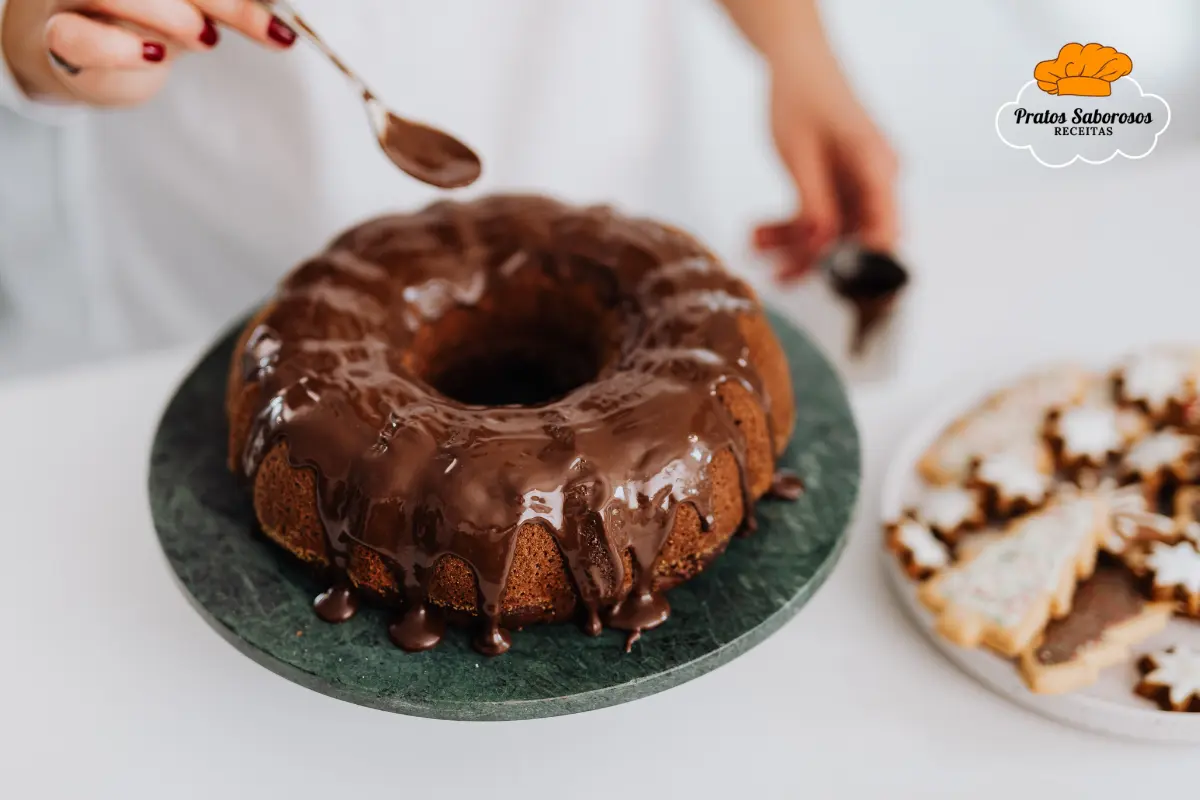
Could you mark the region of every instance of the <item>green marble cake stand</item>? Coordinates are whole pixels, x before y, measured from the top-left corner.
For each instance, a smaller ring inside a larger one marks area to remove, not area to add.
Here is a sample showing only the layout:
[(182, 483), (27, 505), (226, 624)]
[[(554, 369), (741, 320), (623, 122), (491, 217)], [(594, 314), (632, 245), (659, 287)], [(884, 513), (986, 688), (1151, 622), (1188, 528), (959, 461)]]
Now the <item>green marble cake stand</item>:
[(678, 685), (726, 663), (772, 634), (809, 600), (828, 575), (842, 549), (860, 478), (858, 434), (843, 389), (831, 366), (804, 335), (776, 316), (772, 321), (789, 356), (798, 412), (795, 436), (780, 465), (800, 473), (808, 489), (798, 501), (759, 503), (757, 533), (738, 540), (704, 574), (669, 593), (673, 615), (662, 627), (645, 633), (628, 654), (623, 652), (624, 634), (608, 630), (594, 639), (570, 624), (529, 627), (514, 635), (510, 652), (489, 660), (472, 650), (465, 631), (451, 630), (439, 647), (421, 654), (406, 654), (388, 642), (385, 612), (365, 607), (350, 621), (336, 626), (319, 621), (310, 601), (325, 586), (258, 534), (247, 490), (226, 470), (225, 376), (237, 331), (228, 333), (196, 366), (170, 401), (153, 442), (148, 495), (161, 545), (182, 589), (209, 624), (239, 650), (272, 671), (312, 689), (354, 703), (409, 715), (462, 720), (511, 720), (568, 714), (627, 702)]

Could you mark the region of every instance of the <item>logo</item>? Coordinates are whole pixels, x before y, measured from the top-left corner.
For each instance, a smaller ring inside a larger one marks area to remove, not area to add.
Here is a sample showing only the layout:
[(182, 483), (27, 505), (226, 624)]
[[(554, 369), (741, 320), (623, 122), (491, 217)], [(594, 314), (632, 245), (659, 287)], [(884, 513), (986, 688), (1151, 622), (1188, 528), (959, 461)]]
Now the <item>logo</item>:
[(1002, 141), (1013, 148), (1028, 150), (1040, 164), (1058, 169), (1080, 161), (1091, 164), (1104, 164), (1119, 155), (1135, 160), (1149, 155), (1170, 123), (1170, 109), (1164, 98), (1145, 92), (1132, 76), (1134, 64), (1130, 56), (1108, 45), (1068, 43), (1061, 48), (1056, 58), (1038, 63), (1033, 71), (1034, 79), (1022, 87), (1015, 100), (1002, 105), (996, 116), (996, 130)]

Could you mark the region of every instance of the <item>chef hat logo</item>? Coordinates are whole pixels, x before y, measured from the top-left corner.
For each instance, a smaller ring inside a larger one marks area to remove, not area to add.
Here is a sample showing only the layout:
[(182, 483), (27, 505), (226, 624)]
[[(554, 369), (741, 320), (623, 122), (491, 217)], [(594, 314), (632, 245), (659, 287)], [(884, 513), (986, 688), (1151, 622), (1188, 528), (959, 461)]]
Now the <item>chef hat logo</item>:
[(1038, 162), (1049, 167), (1064, 167), (1079, 161), (1091, 164), (1103, 164), (1119, 155), (1135, 160), (1149, 155), (1170, 123), (1170, 109), (1163, 97), (1145, 92), (1133, 76), (1133, 58), (1114, 47), (1096, 43), (1082, 44), (1072, 42), (1064, 45), (1054, 59), (1042, 61), (1033, 69), (1033, 78), (1019, 90), (1016, 100), (1004, 104), (997, 113), (995, 124), (999, 137), (1012, 148), (1029, 150)]
[(1113, 48), (1094, 43), (1084, 45), (1069, 43), (1062, 47), (1055, 59), (1038, 63), (1034, 70), (1034, 77), (1039, 88), (1051, 95), (1067, 96), (1104, 97), (1111, 96), (1111, 83), (1133, 72), (1133, 63), (1129, 56)]

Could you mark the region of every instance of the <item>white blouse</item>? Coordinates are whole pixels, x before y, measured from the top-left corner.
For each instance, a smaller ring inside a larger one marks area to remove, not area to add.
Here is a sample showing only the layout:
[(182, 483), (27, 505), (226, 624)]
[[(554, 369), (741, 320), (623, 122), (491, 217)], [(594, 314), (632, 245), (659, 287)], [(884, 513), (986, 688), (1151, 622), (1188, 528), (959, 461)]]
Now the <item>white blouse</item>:
[[(302, 40), (284, 54), (266, 51), (225, 30), (214, 52), (181, 58), (164, 92), (140, 108), (108, 111), (50, 107), (23, 99), (10, 76), (0, 68), (0, 150), (0, 174), (15, 176), (0, 187), (0, 375), (55, 349), (64, 360), (210, 336), (265, 294), (287, 270), (346, 226), (371, 215), (418, 207), (444, 194), (414, 181), (391, 166), (372, 139), (360, 101), (342, 77)], [(400, 114), (437, 124), (460, 136), (484, 157), (484, 177), (460, 196), (505, 190), (533, 190), (581, 202), (612, 202), (632, 212), (666, 214), (687, 189), (671, 107), (678, 95), (678, 32), (672, 0), (506, 0), (502, 3), (442, 0), (435, 7), (426, 0), (298, 1), (310, 22)]]

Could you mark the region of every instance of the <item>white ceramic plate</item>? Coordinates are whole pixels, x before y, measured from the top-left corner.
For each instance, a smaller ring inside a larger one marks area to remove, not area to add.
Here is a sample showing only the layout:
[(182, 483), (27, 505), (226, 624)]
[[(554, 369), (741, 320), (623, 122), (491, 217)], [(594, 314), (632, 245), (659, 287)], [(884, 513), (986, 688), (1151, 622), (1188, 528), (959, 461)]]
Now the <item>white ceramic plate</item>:
[[(1037, 713), (1077, 727), (1116, 736), (1152, 741), (1200, 744), (1200, 714), (1165, 712), (1132, 691), (1139, 678), (1135, 660), (1143, 653), (1176, 644), (1200, 649), (1200, 624), (1175, 617), (1162, 632), (1135, 646), (1128, 662), (1109, 667), (1094, 685), (1063, 695), (1037, 695), (1026, 688), (1014, 664), (986, 650), (961, 648), (935, 633), (933, 615), (917, 600), (917, 584), (905, 574), (894, 555), (880, 543), (891, 585), (914, 622), (946, 657), (968, 674), (999, 695)], [(901, 445), (884, 479), (882, 510), (883, 520), (895, 519), (919, 490), (922, 483), (915, 469), (921, 455), (948, 424), (978, 403), (989, 393), (1021, 377), (1015, 374), (1010, 380), (956, 395), (919, 424)]]

